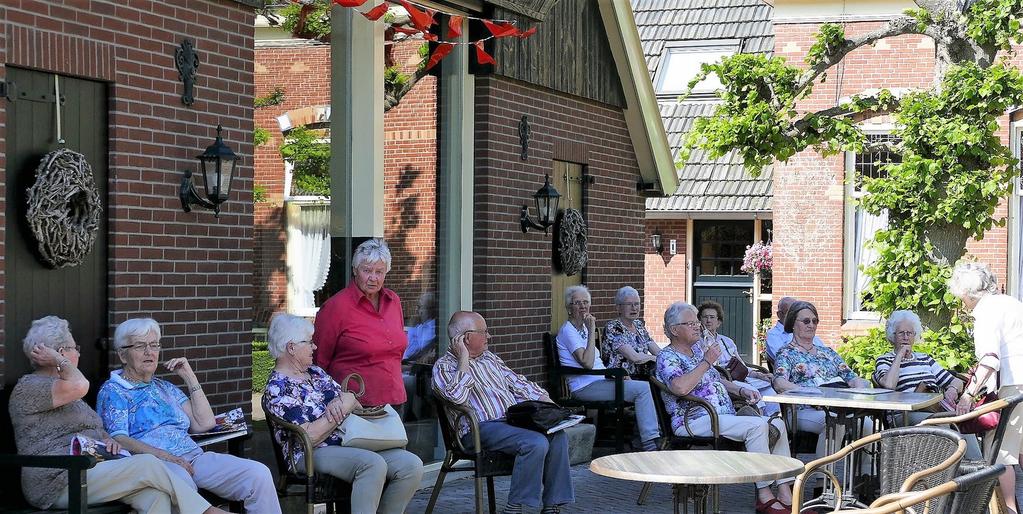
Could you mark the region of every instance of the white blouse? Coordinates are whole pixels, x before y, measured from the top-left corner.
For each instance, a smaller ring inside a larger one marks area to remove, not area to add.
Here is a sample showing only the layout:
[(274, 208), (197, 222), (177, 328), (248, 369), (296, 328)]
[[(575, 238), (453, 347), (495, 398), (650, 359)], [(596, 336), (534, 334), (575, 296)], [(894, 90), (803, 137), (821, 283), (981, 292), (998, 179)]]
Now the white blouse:
[[(979, 361), (995, 370), (998, 374), (992, 374), (987, 383), (988, 391), (996, 391), (999, 386), (1018, 385), (1023, 383), (1023, 303), (1013, 297), (1002, 294), (989, 294), (980, 299), (972, 312), (974, 319), (974, 338), (975, 352)], [(994, 353), (997, 358), (986, 354)]]

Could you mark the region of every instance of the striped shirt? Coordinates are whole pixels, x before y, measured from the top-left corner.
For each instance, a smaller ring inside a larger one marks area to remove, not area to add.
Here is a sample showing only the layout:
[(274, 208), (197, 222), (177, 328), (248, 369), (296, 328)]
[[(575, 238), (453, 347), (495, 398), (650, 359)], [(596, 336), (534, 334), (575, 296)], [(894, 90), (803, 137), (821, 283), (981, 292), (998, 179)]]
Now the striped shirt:
[[(434, 365), (433, 384), (435, 391), (446, 400), (459, 405), (467, 405), (475, 414), (479, 423), (503, 418), (508, 407), (522, 401), (538, 399), (547, 395), (546, 391), (520, 374), (514, 372), (496, 354), (486, 351), (479, 356), (469, 360), (469, 373), (458, 371), (458, 358), (450, 352), (438, 359)], [(459, 424), (459, 437), (469, 432), (469, 424), (463, 418)]]
[[(953, 381), (955, 377), (951, 373), (940, 366), (930, 355), (913, 351), (911, 359), (902, 361), (899, 371), (899, 379), (895, 391), (913, 391), (920, 383), (938, 387), (944, 391)], [(873, 378), (876, 383), (880, 384), (883, 378), (891, 367), (895, 356), (894, 351), (881, 355), (877, 360)]]

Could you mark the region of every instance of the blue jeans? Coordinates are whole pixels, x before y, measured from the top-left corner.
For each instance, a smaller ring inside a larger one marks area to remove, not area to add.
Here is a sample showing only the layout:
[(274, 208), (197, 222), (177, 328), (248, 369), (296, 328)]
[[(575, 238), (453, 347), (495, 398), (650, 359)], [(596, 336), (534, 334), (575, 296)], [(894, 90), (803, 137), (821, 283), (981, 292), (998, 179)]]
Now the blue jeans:
[[(547, 506), (574, 503), (574, 490), (570, 475), (568, 437), (563, 430), (549, 436), (535, 431), (511, 426), (502, 421), (491, 421), (480, 424), (481, 443), (484, 449), (514, 455), (515, 460), (507, 503), (537, 507), (541, 506), (541, 487), (542, 489), (542, 505)], [(472, 441), (467, 437), (463, 439), (467, 447), (472, 447)]]

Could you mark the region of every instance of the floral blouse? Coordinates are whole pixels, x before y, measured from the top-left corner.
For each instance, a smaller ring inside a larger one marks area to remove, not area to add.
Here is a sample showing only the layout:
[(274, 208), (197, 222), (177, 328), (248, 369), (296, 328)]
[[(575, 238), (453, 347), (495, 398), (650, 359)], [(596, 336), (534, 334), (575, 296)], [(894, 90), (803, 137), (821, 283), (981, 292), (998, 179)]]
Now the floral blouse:
[(623, 368), (631, 375), (641, 371), (646, 372), (642, 368), (628, 359), (621, 351), (622, 346), (627, 345), (639, 354), (651, 354), (647, 346), (652, 339), (646, 328), (643, 321), (638, 319), (632, 321), (636, 332), (628, 330), (621, 320), (617, 318), (607, 323), (601, 345), (600, 352), (608, 368)]
[[(315, 421), (324, 415), (328, 404), (341, 394), (341, 387), (321, 368), (316, 365), (309, 367), (310, 381), (298, 380), (274, 370), (270, 375), (264, 392), (270, 412), (287, 421), (300, 425)], [(284, 430), (275, 428), (273, 435), (281, 446), (285, 458), (294, 469), (295, 463), (304, 461), (304, 453), (300, 445), (291, 449), (290, 439)], [(316, 447), (332, 445), (341, 446), (341, 432), (337, 429)]]
[[(694, 345), (692, 358), (669, 346), (661, 349), (656, 362), (656, 378), (666, 384), (679, 377), (694, 370), (703, 359), (703, 351), (698, 345)], [(690, 393), (710, 403), (718, 414), (734, 415), (736, 412), (718, 372), (711, 367), (702, 376)], [(666, 409), (671, 416), (673, 430), (677, 433), (684, 425), (687, 415), (691, 421), (707, 415), (704, 409), (690, 406), (690, 402), (681, 400), (673, 394), (662, 391), (662, 396)]]
[(858, 377), (838, 354), (835, 350), (829, 347), (816, 347), (816, 354), (812, 354), (798, 347), (795, 342), (791, 342), (780, 348), (775, 361), (775, 375), (784, 378), (801, 387), (817, 387), (824, 383), (833, 382), (837, 377), (849, 383)]

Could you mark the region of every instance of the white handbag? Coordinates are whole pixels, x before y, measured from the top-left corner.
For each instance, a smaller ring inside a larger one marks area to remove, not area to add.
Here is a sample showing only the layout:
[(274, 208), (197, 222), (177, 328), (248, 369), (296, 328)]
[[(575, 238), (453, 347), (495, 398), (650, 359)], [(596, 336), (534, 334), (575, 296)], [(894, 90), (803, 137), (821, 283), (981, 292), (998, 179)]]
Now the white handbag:
[[(386, 405), (381, 408), (357, 409), (348, 415), (337, 429), (341, 434), (342, 446), (358, 448), (373, 451), (377, 451), (394, 448), (403, 448), (408, 444), (408, 438), (403, 423), (398, 414), (390, 405)], [(354, 393), (357, 398), (364, 394), (365, 388), (361, 375), (354, 373), (345, 378), (341, 385), (342, 390), (347, 392), (349, 380), (355, 380), (359, 386), (359, 393)]]

